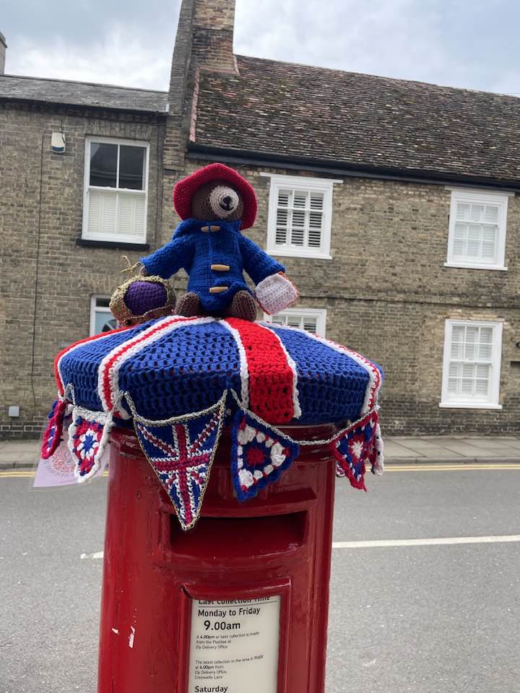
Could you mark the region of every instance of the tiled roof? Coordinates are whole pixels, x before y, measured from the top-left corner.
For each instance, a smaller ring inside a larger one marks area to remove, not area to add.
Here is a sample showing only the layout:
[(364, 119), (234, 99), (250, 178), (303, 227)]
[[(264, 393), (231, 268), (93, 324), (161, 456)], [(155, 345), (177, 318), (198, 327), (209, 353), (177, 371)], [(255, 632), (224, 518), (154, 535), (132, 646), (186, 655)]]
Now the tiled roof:
[(469, 177), (512, 182), (520, 178), (520, 99), (508, 96), (279, 62), (255, 58), (237, 56), (240, 76), (201, 70), (195, 126), (195, 145), (275, 156), (317, 160), (347, 167), (391, 170), (451, 177)]
[(102, 108), (160, 113), (165, 113), (167, 101), (167, 92), (161, 92), (108, 85), (8, 75), (0, 75), (0, 100), (19, 100)]

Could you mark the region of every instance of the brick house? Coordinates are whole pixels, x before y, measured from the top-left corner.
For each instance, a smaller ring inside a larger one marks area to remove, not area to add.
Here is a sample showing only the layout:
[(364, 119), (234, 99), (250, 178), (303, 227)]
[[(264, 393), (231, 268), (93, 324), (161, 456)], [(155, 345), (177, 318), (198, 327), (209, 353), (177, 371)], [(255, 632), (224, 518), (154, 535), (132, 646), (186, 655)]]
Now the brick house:
[[(230, 164), (251, 181), (259, 197), (259, 215), (250, 236), (286, 265), (288, 275), (299, 287), (301, 298), (292, 309), (273, 319), (308, 328), (352, 347), (382, 364), (386, 372), (383, 418), (386, 433), (518, 432), (520, 428), (520, 204), (520, 100), (512, 97), (233, 55), (234, 0), (183, 0), (168, 93), (64, 81), (4, 75), (5, 39), (0, 34), (0, 228), (3, 241), (0, 314), (2, 331), (0, 427), (3, 437), (36, 434), (53, 396), (52, 358), (66, 344), (111, 326), (107, 299), (121, 279), (122, 253), (132, 262), (169, 240), (177, 221), (171, 202), (171, 190), (178, 179), (213, 160)], [(173, 280), (177, 289), (185, 286), (185, 277)]]

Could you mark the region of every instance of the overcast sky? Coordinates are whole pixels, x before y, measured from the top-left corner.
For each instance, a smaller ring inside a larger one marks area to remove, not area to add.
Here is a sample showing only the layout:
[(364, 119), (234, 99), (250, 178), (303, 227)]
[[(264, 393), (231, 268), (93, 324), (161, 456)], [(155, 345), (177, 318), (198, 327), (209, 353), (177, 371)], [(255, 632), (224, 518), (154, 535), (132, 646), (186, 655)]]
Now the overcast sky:
[[(510, 0), (237, 0), (235, 53), (310, 64), (378, 75), (520, 95), (520, 72), (518, 28), (520, 24), (520, 1)], [(5, 0), (0, 17), (0, 30), (8, 42), (6, 73), (64, 78), (166, 90), (180, 0)]]

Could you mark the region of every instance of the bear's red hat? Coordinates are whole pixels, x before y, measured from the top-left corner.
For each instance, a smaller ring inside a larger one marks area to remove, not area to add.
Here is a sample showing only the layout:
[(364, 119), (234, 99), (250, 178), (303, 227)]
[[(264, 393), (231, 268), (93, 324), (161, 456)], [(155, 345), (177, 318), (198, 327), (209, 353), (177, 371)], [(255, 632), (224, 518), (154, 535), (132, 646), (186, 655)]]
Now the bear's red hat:
[(204, 184), (217, 180), (226, 181), (239, 192), (243, 199), (244, 205), (241, 228), (246, 229), (252, 227), (256, 218), (257, 206), (256, 194), (252, 186), (232, 168), (220, 163), (213, 163), (199, 170), (178, 182), (173, 190), (173, 201), (176, 212), (182, 220), (190, 218), (192, 214), (191, 209), (192, 198), (197, 189)]

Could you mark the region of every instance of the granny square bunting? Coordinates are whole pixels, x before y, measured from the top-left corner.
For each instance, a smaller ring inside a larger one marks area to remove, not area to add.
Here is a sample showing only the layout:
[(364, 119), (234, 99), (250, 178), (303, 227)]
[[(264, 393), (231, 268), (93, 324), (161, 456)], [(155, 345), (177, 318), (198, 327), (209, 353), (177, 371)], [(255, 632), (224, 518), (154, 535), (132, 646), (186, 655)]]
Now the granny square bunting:
[[(225, 393), (221, 400), (208, 410), (184, 417), (178, 417), (163, 421), (150, 421), (138, 416), (134, 411), (134, 425), (142, 450), (172, 502), (183, 531), (194, 527), (199, 517), (221, 431), (227, 393)], [(130, 399), (130, 405), (133, 410), (133, 404)]]
[(378, 417), (377, 412), (372, 412), (354, 425), (344, 430), (330, 443), (330, 447), (336, 459), (338, 468), (338, 476), (346, 476), (354, 488), (366, 490), (364, 479), (367, 461), (371, 463), (372, 471), (377, 472), (378, 459), (381, 451), (376, 450), (376, 435), (379, 429)]
[(89, 412), (80, 407), (74, 407), (72, 415), (72, 422), (69, 428), (69, 449), (75, 461), (75, 474), (79, 484), (93, 477), (98, 472), (101, 458), (105, 449), (112, 426), (112, 414), (106, 414)]
[(63, 422), (68, 404), (65, 399), (57, 399), (53, 404), (50, 412), (48, 416), (48, 422), (43, 434), (41, 450), (41, 457), (48, 460), (54, 453), (58, 447), (63, 433)]
[(247, 411), (238, 410), (235, 416), (232, 431), (232, 478), (237, 497), (241, 501), (245, 501), (257, 495), (260, 489), (278, 480), (282, 472), (289, 468), (299, 452), (299, 444), (252, 416)]

